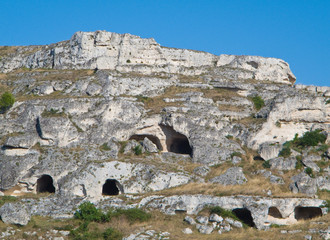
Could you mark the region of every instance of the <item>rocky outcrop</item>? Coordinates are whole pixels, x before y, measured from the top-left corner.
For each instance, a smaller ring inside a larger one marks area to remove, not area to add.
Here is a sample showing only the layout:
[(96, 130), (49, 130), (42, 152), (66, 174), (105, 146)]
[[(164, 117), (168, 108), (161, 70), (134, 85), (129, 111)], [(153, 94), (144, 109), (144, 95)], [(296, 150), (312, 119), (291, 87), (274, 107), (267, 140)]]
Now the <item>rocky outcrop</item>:
[[(245, 196), (218, 197), (205, 195), (191, 195), (171, 196), (171, 192), (198, 192), (199, 188), (194, 188), (194, 183), (205, 184), (205, 193), (220, 185), (224, 188), (244, 188), (260, 179), (260, 187), (265, 196), (271, 196), (273, 189), (268, 189), (268, 183), (285, 186), (288, 194), (303, 194), (313, 198), (319, 190), (329, 190), (329, 148), (322, 142), (317, 146), (291, 150), (291, 155), (279, 156), (285, 142), (301, 136), (306, 132), (318, 129), (327, 139), (324, 143), (329, 143), (330, 135), (329, 88), (293, 85), (295, 78), (286, 62), (279, 59), (252, 56), (216, 55), (190, 50), (168, 48), (161, 46), (152, 39), (144, 39), (131, 35), (99, 31), (75, 33), (70, 40), (46, 46), (9, 47), (9, 51), (0, 51), (1, 88), (12, 91), (17, 100), (11, 108), (0, 114), (0, 193), (15, 195), (48, 192), (52, 195), (38, 201), (31, 199), (22, 202), (30, 214), (61, 218), (71, 217), (75, 207), (85, 200), (94, 201), (100, 208), (115, 207), (127, 208), (137, 206), (160, 210), (169, 215), (179, 211), (194, 215), (207, 206), (220, 206), (226, 209), (238, 211), (238, 215), (248, 215), (259, 229), (267, 228), (271, 224), (294, 224), (298, 219), (295, 214), (310, 210), (298, 208), (311, 207), (319, 213), (323, 201), (318, 199), (272, 198)], [(226, 219), (221, 226), (218, 218), (213, 216), (206, 219), (198, 218), (196, 226), (199, 232), (208, 233), (216, 231), (225, 232), (240, 224)], [(141, 199), (136, 195), (164, 190), (167, 197), (151, 196)], [(116, 195), (141, 202), (129, 204)], [(263, 100), (259, 108), (255, 99)]]
[[(327, 208), (320, 207), (326, 202), (318, 199), (290, 198), (266, 198), (245, 196), (225, 197), (218, 197), (202, 195), (181, 195), (179, 196), (172, 196), (168, 197), (156, 196), (148, 197), (142, 200), (139, 205), (140, 207), (144, 206), (151, 209), (158, 209), (167, 214), (173, 214), (184, 211), (188, 214), (196, 214), (204, 208), (208, 206), (219, 206), (225, 209), (240, 211), (250, 215), (256, 227), (260, 229), (267, 228), (271, 223), (278, 224), (291, 224), (298, 221), (299, 217), (297, 214), (297, 208), (302, 207), (313, 207), (318, 208), (321, 215), (326, 213)], [(273, 217), (271, 208), (277, 208), (281, 216)]]
[(7, 203), (1, 207), (0, 210), (0, 216), (2, 221), (7, 224), (12, 224), (23, 225), (21, 226), (27, 225), (30, 219), (30, 214), (25, 207), (19, 204)]
[[(240, 78), (250, 79), (252, 78), (261, 81), (269, 81), (285, 83), (294, 83), (295, 77), (290, 70), (288, 64), (279, 59), (269, 58), (265, 58), (254, 56), (244, 56), (224, 55), (216, 56), (209, 53), (190, 50), (161, 47), (154, 39), (143, 39), (137, 36), (126, 34), (120, 34), (103, 31), (97, 31), (95, 32), (78, 32), (73, 35), (70, 41), (66, 41), (47, 46), (33, 47), (24, 47), (18, 48), (15, 55), (6, 57), (0, 61), (0, 66), (1, 72), (8, 72), (21, 67), (32, 68), (79, 69), (104, 69), (117, 70), (123, 72), (128, 72), (132, 71), (141, 72), (148, 74), (156, 72), (181, 73), (191, 75), (205, 73), (209, 67), (227, 67), (231, 69), (240, 69), (239, 75), (233, 70), (230, 74), (235, 75)], [(193, 71), (189, 70), (194, 67)]]

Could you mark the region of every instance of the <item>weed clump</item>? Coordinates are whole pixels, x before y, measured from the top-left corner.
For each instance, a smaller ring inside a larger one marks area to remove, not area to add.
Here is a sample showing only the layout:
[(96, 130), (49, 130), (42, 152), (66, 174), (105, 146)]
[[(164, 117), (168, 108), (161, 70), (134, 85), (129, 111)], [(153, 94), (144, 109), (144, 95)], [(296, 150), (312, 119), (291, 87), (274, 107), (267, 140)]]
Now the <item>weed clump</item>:
[(139, 222), (143, 222), (147, 221), (151, 218), (151, 214), (144, 211), (138, 208), (133, 208), (129, 209), (118, 209), (113, 213), (113, 217), (120, 216), (125, 216), (130, 223)]
[(117, 230), (113, 228), (109, 227), (111, 228), (107, 228), (103, 234), (103, 239), (106, 240), (121, 240), (123, 238), (123, 234)]

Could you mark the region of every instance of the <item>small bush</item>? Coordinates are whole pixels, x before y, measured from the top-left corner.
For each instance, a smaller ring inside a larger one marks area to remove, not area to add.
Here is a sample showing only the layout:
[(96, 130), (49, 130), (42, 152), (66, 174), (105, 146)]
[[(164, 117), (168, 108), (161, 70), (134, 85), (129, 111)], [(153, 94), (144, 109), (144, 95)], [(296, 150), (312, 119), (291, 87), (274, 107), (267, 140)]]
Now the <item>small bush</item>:
[(147, 221), (151, 218), (151, 214), (150, 214), (146, 212), (141, 209), (136, 208), (133, 208), (129, 209), (118, 209), (113, 213), (113, 217), (122, 215), (126, 217), (129, 222), (133, 223), (139, 221), (137, 222), (142, 222)]
[(112, 149), (106, 144), (108, 143), (105, 143), (101, 145), (100, 150), (106, 151), (110, 151)]
[(253, 102), (256, 109), (256, 110), (260, 110), (264, 105), (264, 101), (260, 96), (256, 96), (252, 98), (252, 102)]
[(309, 175), (310, 177), (314, 177), (313, 174), (313, 170), (309, 167), (308, 166), (305, 170), (305, 173)]
[(223, 207), (215, 206), (210, 208), (210, 212), (211, 214), (214, 213), (224, 218), (228, 217), (236, 220), (241, 221), (232, 211), (221, 208)]
[(302, 160), (302, 156), (300, 155), (296, 156), (297, 163), (296, 161), (295, 169), (297, 169), (297, 170), (302, 168), (303, 166)]
[(106, 240), (121, 240), (123, 238), (123, 234), (117, 230), (112, 228), (107, 228), (103, 234), (103, 239)]
[(226, 135), (226, 138), (231, 140), (232, 138), (233, 140), (233, 136), (231, 135)]
[(240, 152), (233, 152), (231, 155), (231, 157), (238, 156), (238, 157), (242, 157), (242, 153)]
[(275, 126), (279, 128), (281, 128), (281, 123), (278, 121), (276, 121)]
[(127, 63), (131, 63), (131, 60), (129, 59), (125, 62)]
[(142, 146), (138, 145), (134, 147), (133, 150), (136, 156), (137, 155), (141, 155), (142, 153)]
[(320, 143), (324, 143), (326, 139), (326, 136), (320, 132), (322, 131), (318, 129), (318, 130), (307, 132), (301, 137), (297, 139), (294, 139), (293, 142), (296, 145), (302, 148), (304, 147), (311, 146), (317, 146), (319, 142)]
[(264, 162), (263, 162), (262, 166), (265, 168), (270, 168), (271, 166), (269, 160), (268, 160)]
[(279, 152), (279, 156), (285, 157), (289, 157), (291, 155), (291, 151), (289, 147), (285, 147)]
[(74, 217), (77, 219), (84, 220), (90, 222), (90, 221), (101, 222), (105, 222), (110, 220), (108, 215), (103, 214), (101, 210), (96, 208), (93, 203), (88, 202), (84, 202), (79, 206), (79, 210), (78, 210), (74, 213)]
[(6, 92), (2, 94), (0, 100), (0, 112), (4, 113), (5, 112), (15, 103), (15, 99), (13, 95), (11, 93), (7, 92)]

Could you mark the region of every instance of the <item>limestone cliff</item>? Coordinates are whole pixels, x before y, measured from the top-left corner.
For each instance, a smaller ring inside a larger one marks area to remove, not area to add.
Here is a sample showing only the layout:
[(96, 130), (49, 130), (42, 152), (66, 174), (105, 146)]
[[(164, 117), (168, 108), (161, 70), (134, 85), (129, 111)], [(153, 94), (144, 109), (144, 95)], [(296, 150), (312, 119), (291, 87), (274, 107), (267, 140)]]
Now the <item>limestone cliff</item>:
[[(315, 207), (318, 216), (326, 213), (323, 200), (313, 199), (320, 191), (330, 191), (329, 142), (330, 124), (330, 87), (294, 85), (295, 78), (287, 63), (280, 59), (251, 56), (217, 55), (191, 50), (162, 47), (153, 39), (143, 39), (137, 36), (98, 31), (75, 33), (70, 40), (43, 46), (0, 47), (0, 92), (10, 91), (15, 95), (16, 102), (10, 109), (0, 114), (0, 189), (8, 195), (47, 192), (56, 193), (41, 207), (47, 209), (54, 204), (63, 205), (59, 198), (67, 199), (70, 203), (66, 209), (44, 214), (43, 210), (27, 206), (33, 214), (58, 216), (71, 215), (76, 201), (88, 199), (101, 204), (103, 200), (119, 195), (141, 194), (139, 207), (157, 208), (168, 214), (183, 211), (193, 215), (207, 205), (218, 205), (228, 209), (246, 209), (251, 212), (255, 226), (260, 229), (267, 228), (270, 223), (285, 224), (296, 222), (295, 212), (298, 207)], [(284, 143), (315, 130), (327, 139), (316, 146), (297, 148), (292, 147), (288, 155), (280, 154)], [(234, 186), (234, 195), (254, 195), (236, 198), (232, 196), (218, 197), (198, 194), (219, 185), (219, 190), (210, 190), (212, 196), (226, 191), (226, 186)], [(144, 194), (167, 189), (173, 197), (149, 196), (144, 199)], [(280, 220), (269, 215), (270, 207), (276, 207), (282, 216)], [(272, 190), (276, 196), (292, 196), (281, 200), (272, 199)], [(114, 200), (114, 205), (125, 206), (129, 204)], [(257, 185), (261, 185), (254, 192), (248, 191)], [(187, 186), (196, 186), (193, 190), (185, 190)], [(176, 196), (178, 191), (187, 195)], [(300, 200), (294, 196), (306, 197)]]

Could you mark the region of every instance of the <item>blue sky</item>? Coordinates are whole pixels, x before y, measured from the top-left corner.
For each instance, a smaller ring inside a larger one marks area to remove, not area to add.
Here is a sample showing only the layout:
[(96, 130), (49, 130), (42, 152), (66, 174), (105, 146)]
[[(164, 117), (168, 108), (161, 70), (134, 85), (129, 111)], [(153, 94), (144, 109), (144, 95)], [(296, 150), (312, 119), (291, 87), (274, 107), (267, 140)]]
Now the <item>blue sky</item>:
[(32, 45), (47, 44), (69, 39), (75, 31), (89, 31), (104, 30), (121, 33), (129, 33), (143, 37), (152, 37), (163, 46), (192, 49), (205, 51), (217, 54), (255, 55), (280, 58), (288, 62), (299, 83), (323, 86), (330, 86), (330, 0), (188, 0), (78, 0), (0, 0), (0, 45)]

